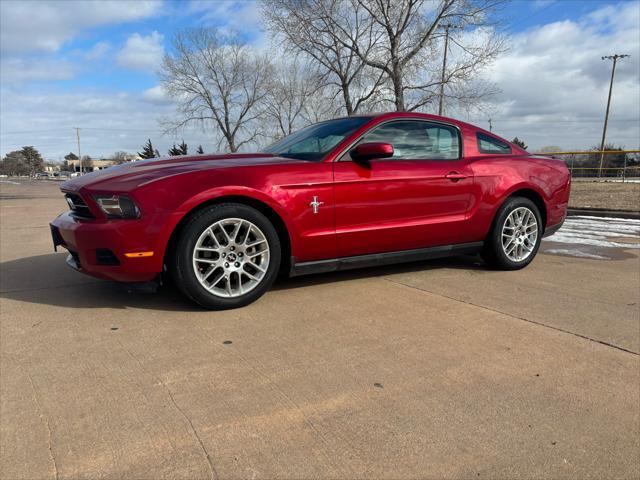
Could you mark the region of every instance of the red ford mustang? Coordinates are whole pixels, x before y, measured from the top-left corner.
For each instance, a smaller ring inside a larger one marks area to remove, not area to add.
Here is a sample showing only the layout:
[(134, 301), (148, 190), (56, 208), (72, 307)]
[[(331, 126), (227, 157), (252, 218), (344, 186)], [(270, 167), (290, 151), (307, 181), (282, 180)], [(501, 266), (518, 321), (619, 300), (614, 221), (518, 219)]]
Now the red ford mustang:
[(54, 220), (51, 225), (54, 246), (61, 245), (70, 251), (67, 263), (80, 271), (101, 278), (130, 282), (149, 281), (168, 273), (187, 297), (208, 308), (221, 309), (243, 306), (262, 296), (282, 269), (293, 275), (481, 252), (488, 265), (509, 270), (525, 267), (536, 255), (542, 236), (552, 234), (565, 219), (570, 188), (570, 176), (564, 162), (532, 155), (489, 132), (453, 119), (414, 113), (389, 113), (336, 119), (312, 125), (278, 141), (261, 153), (188, 156), (153, 159), (125, 164), (69, 180), (61, 188), (71, 209)]

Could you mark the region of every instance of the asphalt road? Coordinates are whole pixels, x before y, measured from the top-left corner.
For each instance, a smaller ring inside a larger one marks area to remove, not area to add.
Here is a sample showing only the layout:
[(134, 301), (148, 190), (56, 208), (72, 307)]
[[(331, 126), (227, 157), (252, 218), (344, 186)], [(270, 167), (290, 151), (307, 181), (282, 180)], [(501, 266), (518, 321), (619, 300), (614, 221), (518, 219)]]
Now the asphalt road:
[(201, 311), (172, 291), (147, 293), (85, 277), (65, 267), (65, 253), (53, 254), (47, 223), (66, 206), (54, 183), (0, 183), (0, 380), (1, 446), (0, 479), (176, 478), (636, 478), (640, 477), (640, 243), (634, 224), (610, 226), (572, 220), (555, 241), (544, 242), (544, 251), (525, 271), (492, 272), (472, 257), (280, 281), (263, 299), (246, 308), (224, 312)]

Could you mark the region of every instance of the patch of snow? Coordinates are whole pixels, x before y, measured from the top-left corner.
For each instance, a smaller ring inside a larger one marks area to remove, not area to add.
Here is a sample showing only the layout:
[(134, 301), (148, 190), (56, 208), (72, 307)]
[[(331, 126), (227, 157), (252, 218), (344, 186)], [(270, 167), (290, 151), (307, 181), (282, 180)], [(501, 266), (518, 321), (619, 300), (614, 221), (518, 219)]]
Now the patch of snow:
[[(585, 245), (599, 247), (634, 249), (640, 248), (640, 220), (632, 219), (622, 219), (606, 217), (596, 217), (579, 216), (568, 218), (561, 229), (553, 235), (545, 239), (546, 242), (559, 243), (574, 245)], [(622, 243), (620, 239), (630, 240)]]
[(18, 182), (17, 182), (6, 180), (0, 180), (0, 183), (2, 183), (16, 185), (22, 185)]

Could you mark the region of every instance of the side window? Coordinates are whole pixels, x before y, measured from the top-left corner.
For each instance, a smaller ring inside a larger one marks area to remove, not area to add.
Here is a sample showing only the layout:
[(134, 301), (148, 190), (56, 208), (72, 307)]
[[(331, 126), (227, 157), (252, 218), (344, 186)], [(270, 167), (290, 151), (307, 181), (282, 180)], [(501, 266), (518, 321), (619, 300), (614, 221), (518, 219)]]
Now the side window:
[(388, 123), (375, 128), (364, 135), (358, 143), (379, 142), (392, 144), (394, 148), (394, 155), (387, 160), (454, 160), (459, 158), (460, 150), (458, 131), (453, 127), (431, 123), (423, 121), (403, 120)]
[(512, 149), (507, 143), (500, 140), (494, 137), (481, 133), (477, 133), (478, 149), (480, 153), (499, 154), (508, 154), (512, 153)]

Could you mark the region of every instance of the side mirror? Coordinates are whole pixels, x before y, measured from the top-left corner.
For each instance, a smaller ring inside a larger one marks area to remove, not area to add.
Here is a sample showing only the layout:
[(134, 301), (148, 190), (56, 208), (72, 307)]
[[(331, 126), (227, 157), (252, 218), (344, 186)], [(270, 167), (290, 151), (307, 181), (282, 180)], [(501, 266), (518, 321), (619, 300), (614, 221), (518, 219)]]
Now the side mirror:
[(372, 142), (364, 143), (358, 145), (350, 151), (350, 155), (353, 160), (357, 162), (366, 162), (373, 159), (382, 158), (387, 158), (392, 157), (394, 153), (394, 149), (392, 145), (388, 143)]

